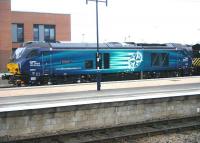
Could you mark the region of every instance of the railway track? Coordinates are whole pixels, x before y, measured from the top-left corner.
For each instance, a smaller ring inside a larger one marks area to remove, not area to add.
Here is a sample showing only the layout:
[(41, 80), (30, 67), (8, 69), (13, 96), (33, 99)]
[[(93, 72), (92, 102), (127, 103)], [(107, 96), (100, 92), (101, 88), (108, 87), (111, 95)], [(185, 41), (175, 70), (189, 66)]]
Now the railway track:
[(45, 137), (36, 139), (32, 139), (23, 141), (17, 141), (13, 143), (67, 143), (115, 143), (118, 141), (126, 139), (135, 139), (147, 136), (159, 135), (167, 133), (178, 132), (188, 130), (196, 129), (200, 129), (200, 116), (194, 116), (196, 117), (191, 117), (175, 119), (164, 120), (160, 121), (137, 124), (132, 125), (120, 126), (112, 128), (106, 128), (95, 130), (90, 130), (65, 134), (59, 135), (53, 135), (50, 137)]

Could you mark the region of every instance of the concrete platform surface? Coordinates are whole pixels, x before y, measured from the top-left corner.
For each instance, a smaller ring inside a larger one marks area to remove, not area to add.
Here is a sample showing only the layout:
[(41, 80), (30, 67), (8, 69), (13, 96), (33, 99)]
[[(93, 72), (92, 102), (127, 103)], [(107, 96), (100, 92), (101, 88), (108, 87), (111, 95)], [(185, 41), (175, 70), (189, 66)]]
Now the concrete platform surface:
[(183, 84), (173, 84), (161, 86), (152, 86), (128, 88), (109, 89), (105, 89), (99, 92), (93, 90), (89, 91), (66, 92), (60, 93), (48, 93), (46, 94), (42, 93), (43, 89), (44, 88), (40, 88), (42, 94), (38, 93), (37, 94), (37, 95), (26, 93), (29, 96), (1, 96), (0, 99), (0, 112), (17, 111), (22, 110), (37, 109), (57, 107), (92, 104), (101, 103), (117, 102), (126, 101), (138, 100), (149, 99), (169, 97), (183, 96), (194, 95), (200, 95), (200, 83), (187, 83)]
[[(47, 94), (66, 93), (70, 93), (90, 91), (96, 91), (96, 83), (82, 83), (80, 84), (73, 84), (59, 85), (43, 86), (25, 87), (5, 88), (0, 88), (0, 97), (13, 96), (23, 96), (43, 94)], [(183, 84), (200, 83), (200, 77), (198, 76), (194, 76), (196, 77), (182, 77), (172, 78), (152, 79), (137, 80), (123, 81), (107, 82), (103, 82), (101, 83), (102, 87), (102, 91), (107, 90), (111, 90), (129, 88), (133, 88), (144, 87), (142, 88), (158, 86), (175, 85)]]
[(0, 75), (0, 88), (12, 87), (10, 86), (12, 85), (8, 84), (8, 81), (6, 80), (2, 80)]
[(0, 142), (15, 141), (18, 139), (26, 139), (66, 134), (76, 132), (121, 126), (126, 125), (140, 124), (148, 122), (154, 122), (168, 119), (192, 117), (200, 115), (200, 96), (199, 83), (193, 83), (191, 84), (171, 85), (148, 87), (145, 88), (141, 87), (136, 88), (108, 89), (100, 92), (94, 91), (86, 91), (62, 93), (22, 96), (0, 97)]

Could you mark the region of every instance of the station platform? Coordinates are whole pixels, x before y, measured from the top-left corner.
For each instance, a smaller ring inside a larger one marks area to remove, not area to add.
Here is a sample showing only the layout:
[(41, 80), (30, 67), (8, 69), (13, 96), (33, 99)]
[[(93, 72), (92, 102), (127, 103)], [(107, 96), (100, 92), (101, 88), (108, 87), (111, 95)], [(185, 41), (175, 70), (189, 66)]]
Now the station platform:
[[(49, 94), (66, 93), (81, 92), (92, 91), (96, 91), (96, 83), (81, 83), (77, 84), (73, 84), (57, 85), (40, 86), (26, 87), (4, 88), (0, 88), (0, 97), (4, 97), (9, 96), (7, 97), (16, 96), (23, 96), (34, 95)], [(194, 76), (190, 77), (180, 77), (153, 79), (134, 80), (122, 81), (105, 82), (101, 82), (101, 91), (99, 92), (102, 92), (106, 90), (110, 90), (131, 88), (142, 88), (159, 86), (174, 85), (189, 84), (196, 83), (200, 83), (200, 76)]]
[(69, 106), (80, 105), (115, 102), (136, 100), (160, 98), (181, 96), (188, 95), (195, 95), (200, 93), (200, 77), (180, 77), (176, 78), (157, 79), (143, 80), (124, 81), (112, 82), (103, 82), (101, 91), (96, 91), (96, 83), (71, 84), (65, 85), (33, 87), (8, 88), (0, 89), (0, 112), (5, 112), (22, 110), (37, 109), (41, 109), (48, 108)]
[(169, 119), (180, 118), (195, 117), (200, 115), (200, 81), (199, 77), (181, 77), (177, 78), (147, 80), (111, 82), (102, 83), (102, 91), (96, 91), (96, 83), (50, 86), (34, 87), (28, 87), (0, 89), (0, 142), (13, 141), (24, 139), (53, 136), (61, 134), (65, 134), (90, 130), (96, 130), (104, 128), (116, 127), (120, 126), (146, 123)]

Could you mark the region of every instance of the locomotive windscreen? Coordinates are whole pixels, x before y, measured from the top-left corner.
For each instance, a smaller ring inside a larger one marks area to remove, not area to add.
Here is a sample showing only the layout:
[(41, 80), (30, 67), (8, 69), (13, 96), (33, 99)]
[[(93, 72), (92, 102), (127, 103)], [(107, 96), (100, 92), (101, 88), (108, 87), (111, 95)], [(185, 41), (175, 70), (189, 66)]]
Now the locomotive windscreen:
[(13, 61), (17, 60), (23, 56), (21, 55), (23, 55), (26, 48), (17, 48), (14, 53), (13, 52), (12, 59)]

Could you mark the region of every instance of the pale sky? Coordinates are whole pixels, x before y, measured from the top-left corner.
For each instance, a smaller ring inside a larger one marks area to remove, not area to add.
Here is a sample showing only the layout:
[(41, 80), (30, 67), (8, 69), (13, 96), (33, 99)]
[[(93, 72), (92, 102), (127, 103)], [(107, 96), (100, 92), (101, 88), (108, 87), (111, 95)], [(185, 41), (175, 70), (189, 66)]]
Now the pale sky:
[[(114, 41), (122, 42), (125, 41), (157, 43), (164, 43), (171, 42), (191, 44), (200, 43), (200, 0), (108, 0), (108, 7), (101, 3), (99, 5), (99, 24), (100, 40), (101, 42)], [(89, 2), (87, 6), (85, 0), (12, 0), (12, 10), (19, 11), (47, 12), (52, 13), (62, 13), (71, 14), (72, 23), (72, 30), (71, 28), (73, 42), (96, 42), (96, 30), (95, 7), (95, 2)]]

